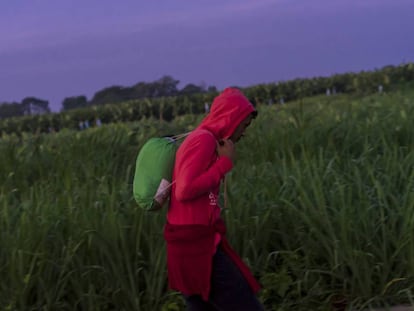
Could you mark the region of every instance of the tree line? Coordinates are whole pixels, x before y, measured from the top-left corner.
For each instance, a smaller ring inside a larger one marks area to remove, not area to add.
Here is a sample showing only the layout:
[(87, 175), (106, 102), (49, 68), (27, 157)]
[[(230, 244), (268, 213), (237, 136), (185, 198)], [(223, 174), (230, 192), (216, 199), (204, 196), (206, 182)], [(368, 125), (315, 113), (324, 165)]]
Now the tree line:
[[(112, 86), (104, 88), (96, 92), (89, 101), (85, 95), (72, 96), (64, 98), (62, 102), (62, 112), (69, 110), (101, 105), (110, 103), (114, 104), (136, 99), (166, 97), (188, 95), (199, 93), (214, 92), (218, 89), (214, 86), (197, 85), (192, 83), (187, 84), (181, 90), (177, 88), (180, 81), (170, 76), (166, 75), (155, 81), (151, 82), (140, 82), (130, 87), (116, 86)], [(32, 97), (27, 97), (20, 102), (14, 102), (10, 103), (6, 102), (0, 103), (0, 119), (20, 116), (50, 113), (49, 101)]]
[[(93, 98), (95, 104), (89, 104), (69, 109), (60, 113), (52, 113), (40, 115), (26, 115), (22, 117), (0, 120), (0, 136), (7, 134), (29, 132), (36, 133), (65, 128), (78, 129), (79, 123), (87, 121), (92, 123), (99, 119), (103, 123), (136, 121), (145, 118), (155, 118), (168, 121), (172, 120), (178, 116), (186, 114), (196, 114), (205, 112), (205, 103), (211, 103), (218, 91), (212, 88), (207, 90), (203, 88), (203, 92), (197, 92), (179, 93), (176, 88), (178, 81), (169, 77), (160, 84), (159, 91), (148, 92), (146, 97), (124, 100), (130, 98), (131, 94), (103, 91)], [(309, 79), (297, 79), (275, 83), (261, 84), (241, 89), (254, 105), (280, 103), (284, 103), (301, 98), (317, 95), (326, 94), (328, 90), (334, 90), (334, 93), (359, 94), (367, 94), (377, 92), (380, 86), (381, 91), (387, 92), (399, 87), (402, 83), (414, 81), (414, 63), (409, 63), (397, 66), (387, 66), (379, 70), (356, 73), (337, 74), (330, 77), (317, 77)]]
[(206, 87), (202, 85), (196, 85), (192, 83), (186, 84), (180, 91), (178, 88), (179, 81), (170, 76), (167, 75), (155, 81), (151, 82), (140, 82), (130, 87), (114, 86), (108, 87), (96, 92), (90, 101), (87, 100), (86, 96), (77, 96), (65, 98), (62, 103), (62, 111), (106, 104), (110, 103), (114, 104), (136, 99), (166, 97), (186, 95), (201, 93), (212, 92), (216, 92), (216, 87), (212, 86)]
[(0, 103), (0, 119), (8, 118), (12, 117), (30, 115), (48, 113), (50, 112), (49, 103), (47, 100), (40, 99), (35, 97), (25, 97), (21, 103), (14, 102), (10, 103), (4, 102), (6, 103)]

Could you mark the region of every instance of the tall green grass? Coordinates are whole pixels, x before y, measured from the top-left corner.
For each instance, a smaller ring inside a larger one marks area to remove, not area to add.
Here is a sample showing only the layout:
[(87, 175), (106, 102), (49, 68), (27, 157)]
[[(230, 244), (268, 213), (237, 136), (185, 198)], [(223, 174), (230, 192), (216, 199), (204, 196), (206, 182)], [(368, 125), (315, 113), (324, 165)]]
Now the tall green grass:
[[(332, 300), (344, 299), (355, 308), (378, 305), (411, 302), (414, 280), (414, 152), (414, 131), (412, 125), (414, 95), (408, 89), (397, 93), (359, 98), (344, 96), (310, 98), (284, 106), (259, 107), (259, 115), (237, 147), (236, 167), (227, 177), (229, 203), (223, 214), (227, 224), (229, 239), (265, 286), (259, 297), (270, 310), (330, 310)], [(137, 124), (115, 124), (80, 132), (64, 131), (54, 134), (21, 138), (11, 137), (0, 141), (0, 310), (181, 310), (183, 300), (167, 288), (164, 242), (162, 235), (165, 213), (145, 213), (138, 209), (132, 198), (132, 181), (136, 154), (142, 144), (151, 136), (182, 133), (193, 128), (201, 119), (188, 115), (171, 124), (145, 120)]]
[(324, 298), (328, 302), (333, 295), (344, 297), (356, 306), (369, 302), (378, 304), (383, 303), (408, 302), (413, 288), (414, 273), (412, 255), (413, 250), (414, 210), (414, 164), (412, 118), (414, 107), (414, 99), (393, 94), (389, 96), (374, 96), (352, 101), (347, 97), (317, 98), (300, 102), (295, 106), (264, 111), (240, 146), (238, 168), (231, 174), (232, 204), (228, 212), (228, 219), (231, 224), (231, 236), (235, 236), (238, 247), (254, 266), (258, 275), (263, 275), (269, 286), (264, 296), (276, 308), (291, 310), (305, 302), (304, 310), (312, 304), (315, 310)]

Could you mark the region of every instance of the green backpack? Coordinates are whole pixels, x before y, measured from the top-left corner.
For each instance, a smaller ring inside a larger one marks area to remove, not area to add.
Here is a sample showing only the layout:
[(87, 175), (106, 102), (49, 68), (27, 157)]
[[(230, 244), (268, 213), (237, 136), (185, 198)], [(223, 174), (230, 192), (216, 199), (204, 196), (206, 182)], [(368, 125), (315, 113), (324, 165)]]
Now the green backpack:
[(178, 148), (177, 141), (187, 136), (189, 133), (184, 134), (171, 137), (157, 137), (149, 139), (140, 150), (137, 157), (133, 185), (133, 196), (139, 207), (148, 211), (153, 211), (161, 209), (168, 200), (170, 194), (172, 183), (172, 173), (174, 165), (176, 152)]

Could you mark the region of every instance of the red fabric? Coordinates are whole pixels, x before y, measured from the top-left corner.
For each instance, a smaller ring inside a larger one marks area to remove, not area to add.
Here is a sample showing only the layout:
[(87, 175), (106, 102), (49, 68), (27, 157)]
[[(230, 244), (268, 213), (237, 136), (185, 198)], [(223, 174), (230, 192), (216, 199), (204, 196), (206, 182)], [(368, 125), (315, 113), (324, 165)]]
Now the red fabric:
[(231, 248), (225, 236), (226, 227), (220, 218), (215, 224), (210, 226), (200, 225), (172, 225), (167, 223), (165, 227), (164, 236), (167, 242), (168, 265), (169, 279), (169, 287), (186, 295), (190, 295), (199, 294), (204, 300), (208, 300), (210, 289), (210, 281), (212, 266), (212, 255), (214, 247), (214, 234), (218, 232), (221, 236), (221, 246), (223, 250), (233, 261), (240, 270), (254, 293), (260, 290), (260, 286), (248, 268), (240, 258), (236, 252)]
[[(222, 239), (222, 244), (228, 254), (236, 263), (251, 284), (256, 282), (245, 265), (241, 261), (239, 257), (229, 246), (223, 235), (224, 224), (217, 226), (220, 222), (220, 208), (218, 204), (218, 197), (221, 179), (234, 167), (232, 161), (224, 156), (218, 157), (216, 150), (218, 140), (229, 138), (238, 126), (248, 115), (254, 111), (254, 107), (238, 89), (228, 88), (215, 98), (209, 113), (195, 130), (186, 138), (177, 151), (175, 164), (173, 172), (173, 182), (165, 232), (167, 244), (168, 274), (170, 287), (185, 294), (202, 294), (205, 299), (209, 294), (212, 257), (215, 252), (217, 243)], [(252, 286), (255, 290), (257, 285)]]
[(216, 140), (210, 132), (201, 129), (197, 129), (184, 141), (177, 152), (175, 165), (173, 173), (173, 181), (169, 209), (167, 216), (168, 221), (172, 224), (200, 224), (207, 225), (213, 223), (218, 218), (220, 211), (218, 204), (218, 197), (220, 185), (220, 181), (224, 178), (225, 174), (231, 170), (233, 166), (232, 161), (226, 157), (218, 157), (216, 153)]
[(245, 96), (238, 89), (226, 88), (213, 102), (210, 112), (196, 129), (186, 138), (177, 151), (175, 164), (173, 172), (173, 181), (169, 209), (167, 217), (169, 224), (212, 224), (219, 217), (220, 211), (218, 204), (218, 196), (220, 184), (226, 173), (232, 169), (233, 163), (228, 157), (217, 157), (216, 149), (218, 140), (230, 138), (238, 125), (255, 109)]

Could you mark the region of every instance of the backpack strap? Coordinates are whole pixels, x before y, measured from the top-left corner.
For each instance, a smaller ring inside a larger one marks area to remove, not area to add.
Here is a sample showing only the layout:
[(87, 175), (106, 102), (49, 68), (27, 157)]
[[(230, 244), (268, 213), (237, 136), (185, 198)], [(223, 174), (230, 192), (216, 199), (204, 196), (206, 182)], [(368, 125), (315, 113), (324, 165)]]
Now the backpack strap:
[(177, 141), (183, 139), (188, 136), (191, 132), (191, 131), (189, 132), (175, 135), (171, 137), (174, 141)]

